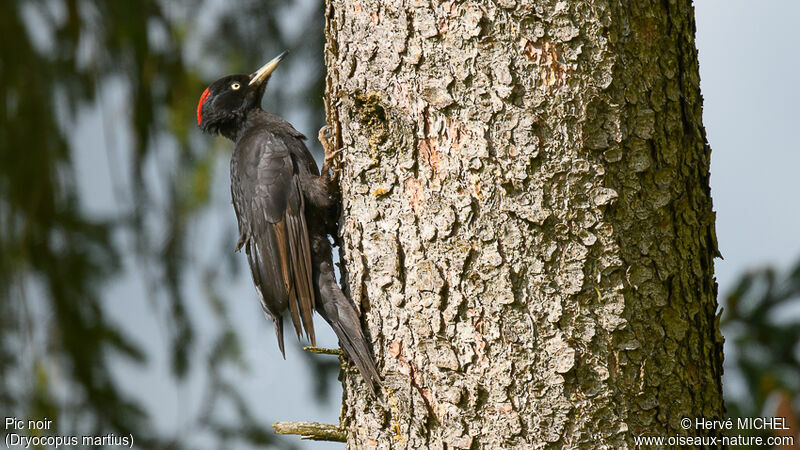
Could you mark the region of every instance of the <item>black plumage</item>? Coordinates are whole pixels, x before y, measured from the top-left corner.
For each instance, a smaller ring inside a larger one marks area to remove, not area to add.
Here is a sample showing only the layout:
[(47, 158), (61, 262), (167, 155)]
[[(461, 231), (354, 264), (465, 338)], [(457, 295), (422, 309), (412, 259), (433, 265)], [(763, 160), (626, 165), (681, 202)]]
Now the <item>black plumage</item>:
[(327, 163), (322, 176), (304, 142), (304, 136), (283, 119), (262, 110), (260, 104), (269, 76), (285, 55), (284, 53), (251, 75), (233, 75), (224, 77), (211, 84), (201, 96), (197, 111), (198, 124), (205, 132), (224, 135), (235, 143), (231, 164), (231, 188), (234, 208), (238, 220), (240, 236), (237, 250), (244, 248), (264, 313), (274, 322), (279, 347), (285, 358), (283, 335), (283, 315), (288, 310), (299, 338), (304, 331), (312, 344), (316, 345), (312, 314), (315, 308), (334, 330), (346, 355), (354, 362), (372, 391), (379, 378), (355, 308), (336, 283), (331, 257), (331, 247), (328, 238), (329, 217), (333, 203), (329, 195)]

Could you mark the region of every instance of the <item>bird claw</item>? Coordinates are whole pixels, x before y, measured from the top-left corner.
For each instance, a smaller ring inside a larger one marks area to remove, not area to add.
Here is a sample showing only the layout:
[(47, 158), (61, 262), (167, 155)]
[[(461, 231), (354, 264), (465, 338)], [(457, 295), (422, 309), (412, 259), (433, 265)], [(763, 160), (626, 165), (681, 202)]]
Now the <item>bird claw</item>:
[[(324, 165), (327, 163), (329, 166), (334, 165), (338, 166), (338, 164), (330, 164), (337, 161), (336, 157), (342, 152), (342, 149), (338, 149), (332, 152), (326, 152), (324, 160)], [(333, 169), (337, 172), (338, 172), (338, 168)]]
[(333, 136), (332, 132), (329, 126), (325, 125), (319, 130), (319, 135), (320, 139), (324, 139), (328, 142)]
[(328, 176), (330, 170), (332, 174), (331, 180), (336, 180), (338, 177), (340, 169), (340, 164), (337, 156), (343, 151), (340, 149), (332, 150), (331, 140), (333, 137), (331, 130), (328, 126), (323, 126), (318, 133), (318, 138), (323, 148), (325, 154), (322, 169), (321, 171), (324, 176)]

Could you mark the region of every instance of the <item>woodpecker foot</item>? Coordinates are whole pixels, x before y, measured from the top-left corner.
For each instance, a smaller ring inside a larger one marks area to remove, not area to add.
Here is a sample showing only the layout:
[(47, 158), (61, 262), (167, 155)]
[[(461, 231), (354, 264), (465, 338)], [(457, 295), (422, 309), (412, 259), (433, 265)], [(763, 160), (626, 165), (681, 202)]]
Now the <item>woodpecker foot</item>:
[[(330, 128), (327, 126), (323, 126), (318, 133), (318, 138), (324, 150), (325, 156), (321, 172), (323, 176), (330, 177), (331, 180), (336, 180), (338, 177), (340, 169), (340, 160), (336, 157), (341, 153), (342, 149), (333, 150), (332, 146), (330, 141), (332, 137)], [(333, 172), (331, 177), (328, 172)]]

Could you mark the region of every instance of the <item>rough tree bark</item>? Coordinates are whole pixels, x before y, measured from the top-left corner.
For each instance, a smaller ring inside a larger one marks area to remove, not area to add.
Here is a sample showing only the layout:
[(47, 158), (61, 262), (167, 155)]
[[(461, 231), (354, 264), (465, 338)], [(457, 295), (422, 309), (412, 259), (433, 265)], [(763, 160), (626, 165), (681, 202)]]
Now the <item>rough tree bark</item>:
[(343, 419), (351, 448), (429, 448), (632, 447), (634, 435), (698, 435), (681, 427), (681, 417), (722, 418), (722, 339), (717, 330), (713, 258), (718, 255), (709, 185), (710, 150), (703, 130), (693, 8), (689, 0), (622, 2), (604, 0), (554, 1), (327, 0), (328, 122), (342, 151), (343, 214), (340, 222), (347, 286), (362, 315), (386, 384), (382, 397), (371, 401), (357, 375), (346, 375)]

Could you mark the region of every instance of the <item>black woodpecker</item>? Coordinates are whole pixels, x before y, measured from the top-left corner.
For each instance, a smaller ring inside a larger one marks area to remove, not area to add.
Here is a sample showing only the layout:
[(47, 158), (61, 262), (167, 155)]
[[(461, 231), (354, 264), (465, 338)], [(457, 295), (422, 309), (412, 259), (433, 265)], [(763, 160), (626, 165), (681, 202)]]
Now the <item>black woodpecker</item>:
[(314, 308), (331, 325), (345, 354), (354, 362), (374, 395), (374, 384), (380, 381), (355, 308), (336, 283), (328, 237), (331, 212), (334, 205), (328, 187), (330, 180), (328, 166), (332, 156), (326, 145), (326, 156), (321, 175), (312, 156), (302, 141), (306, 138), (284, 119), (263, 110), (260, 105), (269, 77), (288, 52), (284, 52), (250, 75), (242, 74), (226, 76), (212, 83), (201, 95), (197, 109), (198, 126), (206, 133), (223, 135), (235, 143), (230, 169), (232, 198), (240, 235), (236, 250), (245, 249), (252, 275), (265, 315), (274, 322), (279, 347), (285, 359), (283, 336), (283, 315), (288, 308), (299, 339), (304, 330), (312, 345), (316, 345), (312, 315)]

